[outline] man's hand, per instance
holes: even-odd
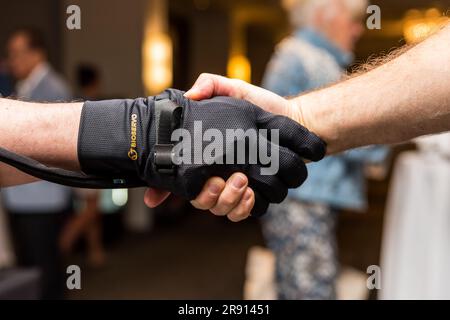
[[[216,75],[205,73],[201,74],[193,86],[185,95],[188,98],[195,100],[201,100],[210,98],[216,96],[229,96],[235,98],[246,100],[260,107],[269,112],[286,116],[302,124],[304,123],[302,116],[298,108],[294,108],[289,101],[267,90],[252,85],[240,80],[228,78]],[[248,179],[243,173],[235,173],[226,182],[222,179],[218,177],[213,177],[208,180],[200,194],[191,203],[194,207],[204,210],[209,210],[216,215],[225,215],[232,221],[240,221],[248,217],[252,209],[255,202],[255,198],[253,190],[248,187]],[[147,206],[154,207],[160,204],[169,196],[168,192],[161,191],[150,188],[146,191],[144,199]]]
[[[248,187],[248,179],[243,173],[235,173],[226,182],[221,178],[217,177],[213,177],[208,180],[200,194],[191,203],[194,207],[203,210],[209,210],[214,214],[218,216],[227,216],[230,221],[237,222],[246,219],[250,214],[255,202],[255,198],[253,190]],[[151,208],[155,207],[162,203],[171,193],[155,189],[150,188],[145,192],[144,201],[147,206]]]
[[[241,219],[251,208],[251,215],[256,217],[265,214],[270,203],[280,203],[288,195],[288,189],[300,186],[307,177],[307,170],[303,159],[318,161],[325,156],[326,145],[320,138],[290,118],[268,112],[246,100],[225,96],[218,96],[198,101],[185,97],[184,92],[174,89],[168,89],[158,95],[145,98],[90,101],[84,103],[80,120],[78,144],[78,158],[83,174],[44,168],[39,172],[34,171],[36,176],[50,181],[68,185],[92,188],[130,188],[144,186],[165,190],[188,200],[193,200],[197,207],[210,209],[216,215],[230,215],[235,220]],[[226,180],[236,173],[243,173],[234,176],[221,191],[217,184],[207,184],[209,178],[216,176]],[[208,134],[213,134],[215,145],[208,144]],[[208,197],[195,199],[205,189]],[[217,202],[211,203],[211,196],[219,197]]]
[[[185,95],[188,98],[195,100],[201,100],[210,98],[216,96],[227,96],[248,101],[262,108],[266,111],[271,113],[283,115],[292,119],[303,125],[304,125],[303,118],[298,107],[294,107],[290,101],[272,92],[250,84],[244,81],[236,79],[231,79],[218,75],[203,73],[199,77],[193,86]]]

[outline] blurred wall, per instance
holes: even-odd
[[[14,254],[12,248],[10,235],[9,228],[9,223],[5,212],[2,206],[1,199],[0,201],[0,269],[12,266],[14,262]]]
[[[87,62],[98,66],[102,74],[104,94],[116,97],[130,97],[139,96],[144,94],[141,77],[141,44],[143,33],[146,3],[152,0],[135,0],[131,1],[115,0],[63,0],[63,9],[72,4],[80,5],[81,11],[81,30],[68,30],[65,26],[66,14],[62,18],[62,49],[64,60],[64,73],[68,76],[71,83],[75,85],[74,72],[77,64]],[[169,22],[175,50],[174,65],[179,66],[174,69],[174,84],[181,89],[187,89],[194,81],[201,72],[208,72],[225,74],[228,55],[229,39],[228,13],[224,10],[212,10],[200,11],[193,8],[192,1],[181,1],[175,2],[169,1],[170,18]]]
[[[226,75],[226,68],[228,56],[229,44],[229,37],[228,14],[225,12],[211,10],[207,11],[196,11],[192,20],[193,26],[193,40],[191,44],[191,75],[190,80],[193,83],[199,74],[203,72],[215,73],[219,74]]]
[[[199,9],[194,5],[195,1],[179,0],[169,0],[170,21],[170,30],[174,45],[174,85],[178,88],[185,90],[191,86],[201,72],[207,72],[221,74],[225,75],[228,57],[230,37],[229,32],[229,11],[212,3],[206,9]]]
[[[59,17],[63,16],[65,11],[61,6],[61,0],[41,0],[37,1],[23,0],[15,0],[13,1],[1,0],[0,5],[0,48],[1,56],[4,57],[5,53],[5,47],[7,39],[10,33],[18,27],[29,26],[40,29],[44,33],[49,50],[49,58],[52,64],[58,69],[61,65],[61,46],[60,39],[61,29],[59,26]]]
[[[89,63],[97,66],[101,72],[103,93],[108,96],[123,97],[132,97],[144,95],[141,78],[141,41],[143,33],[143,20],[146,0],[125,1],[121,0],[64,0],[64,8],[73,3],[81,7],[81,30],[68,30],[65,26],[65,17],[61,23],[64,27],[62,38],[64,58],[64,71],[74,85],[74,75],[77,64],[82,63]]]

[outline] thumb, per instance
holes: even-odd
[[[196,100],[202,100],[202,92],[198,89],[195,87],[193,87],[186,92],[185,92],[184,96],[189,99]]]
[[[187,91],[184,95],[187,98],[194,100],[200,100],[210,98],[212,97],[215,89],[214,86],[215,86],[214,81],[211,75],[207,74],[201,74],[194,84],[191,89]]]

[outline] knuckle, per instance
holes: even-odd
[[[243,208],[237,212],[237,215],[243,218],[247,218],[250,214],[252,206],[250,203],[245,203],[243,206]]]
[[[218,207],[214,207],[210,209],[210,212],[217,216],[223,216],[227,214],[227,212],[224,212],[222,208]]]
[[[235,223],[239,222],[240,221],[242,220],[237,216],[233,215],[228,215],[227,218],[231,221]]]
[[[220,205],[227,208],[232,207],[236,202],[236,201],[235,197],[231,195],[227,195],[220,199],[219,200]]]
[[[191,205],[197,209],[203,210],[207,210],[208,209],[205,205],[200,202],[196,200],[192,200],[191,203]]]
[[[198,76],[198,80],[203,81],[212,81],[213,75],[209,73],[201,73],[199,77]]]
[[[235,216],[241,220],[245,219],[247,218],[249,214],[249,210],[247,208],[243,208],[241,209],[237,211],[236,210]]]
[[[240,204],[239,207],[235,208],[229,215],[228,213],[228,217],[231,221],[236,222],[241,221],[249,217],[251,209],[250,206],[251,205],[247,202]]]
[[[216,199],[210,196],[206,196],[208,197],[200,197],[196,199],[191,201],[191,204],[196,208],[202,210],[207,210],[214,206]]]

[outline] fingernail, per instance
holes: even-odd
[[[194,88],[193,88],[189,90],[183,95],[186,97],[191,97],[196,95],[197,93],[198,95],[198,90]]]
[[[220,190],[220,186],[217,186],[219,185],[213,183],[209,185],[208,189],[211,194],[215,195],[219,194]]]
[[[246,184],[246,180],[242,175],[238,175],[233,178],[232,184],[236,189],[240,189],[243,188]]]
[[[244,196],[244,200],[247,201],[251,199],[252,193],[252,191],[251,193],[248,189]]]

